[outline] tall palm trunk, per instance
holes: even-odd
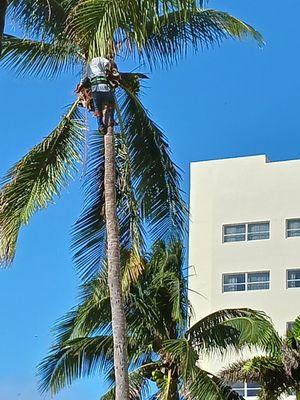
[[[123,303],[121,280],[120,245],[118,219],[117,220],[116,189],[115,145],[114,142],[114,134],[113,127],[108,127],[107,133],[104,136],[104,153],[105,161],[104,184],[105,208],[107,239],[108,278],[110,296],[112,319],[112,325],[114,345],[114,364],[116,384],[116,393],[115,400],[127,400],[129,396],[128,371],[127,349],[126,324]]]
[[[2,46],[2,42],[4,29],[6,13],[7,5],[7,0],[0,0],[0,54],[1,56]]]

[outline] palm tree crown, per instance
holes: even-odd
[[[279,344],[279,340],[269,320],[261,313],[246,309],[231,309],[218,311],[202,319],[187,330],[186,322],[191,310],[187,296],[186,280],[182,272],[183,254],[182,245],[178,242],[166,247],[161,241],[154,248],[138,281],[127,286],[129,270],[123,269],[123,285],[126,289],[125,306],[128,331],[128,348],[130,367],[130,399],[143,399],[148,398],[151,380],[156,383],[157,392],[153,399],[192,399],[215,400],[227,398],[233,399],[240,398],[217,377],[201,369],[199,363],[199,354],[221,354],[229,350],[240,349],[245,345],[255,345],[265,350],[270,351]],[[112,370],[112,353],[111,318],[105,268],[101,276],[83,287],[82,301],[78,307],[64,317],[56,327],[57,341],[49,355],[40,366],[41,386],[44,391],[57,392],[65,386],[70,385],[74,379],[101,373],[105,376],[112,387],[101,399],[106,400],[114,398],[114,376]]]

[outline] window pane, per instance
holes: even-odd
[[[261,223],[254,223],[248,224],[248,232],[251,233],[256,233],[269,231],[269,222],[265,222]]]
[[[246,230],[245,225],[246,224],[240,224],[236,225],[228,225],[224,226],[224,234],[227,235],[234,234],[245,233]]]
[[[295,280],[297,281],[288,281],[288,288],[294,288],[298,287],[296,288],[300,287],[300,280]]]
[[[245,274],[226,274],[228,275],[224,275],[224,284],[242,283],[246,282],[245,281]]]
[[[287,232],[287,236],[290,237],[295,237],[300,236],[300,230],[288,230]]]
[[[226,292],[232,292],[241,291],[245,291],[245,284],[227,284],[229,285],[224,285],[223,287],[223,291]]]
[[[241,381],[237,382],[230,383],[230,386],[234,389],[243,389],[244,391],[244,382],[239,382]]]
[[[269,239],[269,232],[264,232],[260,233],[248,233],[248,239],[249,241],[254,240],[258,240]]]
[[[269,282],[265,283],[252,283],[247,285],[247,288],[249,291],[254,290],[265,290],[269,289]]]
[[[241,234],[243,235],[238,235],[224,236],[224,242],[232,242],[245,241],[245,234]]]
[[[300,279],[300,269],[296,269],[298,270],[288,270],[288,280],[291,280]]]
[[[250,397],[256,397],[258,395],[259,389],[259,388],[255,389],[248,389],[247,392],[247,396]]]
[[[256,272],[252,273],[248,273],[248,282],[264,282],[269,281],[269,272]]]
[[[247,396],[250,397],[255,397],[257,396],[260,389],[260,385],[258,383],[254,382],[249,382],[247,385]]]
[[[300,219],[295,219],[293,220],[288,220],[287,223],[287,229],[299,229],[300,231]]]
[[[293,329],[295,325],[295,322],[293,321],[289,322],[287,322],[286,330],[287,332]]]

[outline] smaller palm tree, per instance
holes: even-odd
[[[134,282],[128,278],[131,269],[123,268],[123,286],[125,293],[125,306],[128,334],[128,350],[130,365],[130,399],[202,400],[240,399],[239,395],[215,376],[202,369],[199,363],[199,354],[222,354],[229,351],[239,350],[244,346],[256,345],[266,351],[270,351],[280,343],[269,319],[262,313],[247,309],[231,309],[218,311],[204,318],[187,330],[187,321],[191,309],[187,295],[187,284],[182,269],[184,255],[182,245],[178,242],[167,246],[160,242],[155,245],[139,280]],[[101,276],[83,287],[83,299],[80,305],[61,320],[57,327],[57,342],[40,366],[41,388],[54,394],[64,387],[70,385],[74,379],[95,374],[103,373],[110,384],[110,390],[100,399],[105,400],[114,399],[113,348],[110,302],[105,269]],[[156,394],[151,397],[150,392],[151,381],[156,383]],[[126,266],[126,252],[122,252],[122,264]]]
[[[257,356],[251,359],[245,361],[241,361],[233,364],[221,372],[220,376],[228,382],[241,381],[252,382],[254,381],[260,384],[261,388],[259,394],[259,398],[263,400],[277,400],[283,395],[287,395],[296,394],[296,399],[300,400],[300,316],[298,316],[293,324],[293,327],[287,332],[287,336],[280,341],[280,346],[274,354],[270,355]]]

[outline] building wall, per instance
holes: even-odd
[[[286,330],[286,323],[293,320],[299,313],[300,288],[286,289],[286,269],[300,267],[300,237],[286,238],[286,219],[300,217],[300,160],[269,163],[265,156],[247,157],[191,163],[191,172],[190,210],[191,214],[189,251],[190,279],[189,277],[190,299],[195,311],[196,320],[218,309],[233,307],[249,307],[265,311],[272,319],[280,334],[284,334]],[[222,273],[261,271],[270,270],[270,290],[222,293]],[[270,239],[253,241],[222,243],[222,225],[227,224],[254,222],[270,221]]]
[[[286,280],[287,269],[300,268],[300,237],[286,238],[286,219],[300,218],[300,160],[270,163],[265,156],[246,157],[191,163],[190,208],[191,218],[189,244],[189,260],[190,272],[189,277],[190,299],[195,312],[195,320],[219,309],[241,307],[248,307],[266,312],[272,319],[278,332],[283,336],[286,332],[286,323],[295,319],[300,312],[300,288],[287,289]],[[222,293],[222,274],[227,273],[250,272],[254,271],[270,271],[270,290]],[[270,221],[270,238],[265,240],[223,243],[223,224]],[[201,360],[203,367],[215,372],[234,359],[228,357],[222,362],[210,358]]]

